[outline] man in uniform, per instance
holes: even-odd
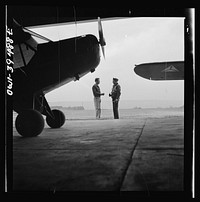
[[[94,104],[96,112],[96,119],[100,119],[101,113],[101,96],[105,95],[103,94],[105,93],[101,93],[99,85],[100,84],[100,80],[101,79],[97,78],[95,79],[95,83],[92,88],[93,93],[94,97]]]
[[[117,78],[113,78],[113,86],[112,91],[109,95],[111,98],[112,96],[113,107],[114,119],[119,119],[118,106],[119,100],[121,93],[121,88],[119,84],[118,85],[118,80]]]

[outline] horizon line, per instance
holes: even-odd
[[[128,100],[130,99],[124,100],[120,99],[120,101],[183,101],[186,99],[175,99],[177,100],[171,99],[159,99],[161,100],[157,99],[140,99],[136,100],[138,99],[132,100]],[[51,101],[47,101],[50,102],[93,102],[92,98],[91,100],[86,100],[88,101],[84,100],[86,101],[74,100],[65,100]],[[111,101],[111,99],[109,100],[103,100],[102,98],[102,101]]]

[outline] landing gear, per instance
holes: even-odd
[[[33,137],[37,136],[43,131],[44,127],[44,120],[42,114],[46,116],[46,121],[48,125],[52,128],[60,128],[65,122],[65,117],[64,113],[56,109],[52,110],[51,109],[46,100],[44,96],[45,95],[35,95],[33,101],[33,109],[27,108],[32,106],[27,106],[26,105],[27,109],[22,109],[18,110],[18,115],[15,122],[16,129],[21,136],[26,137]]]
[[[24,110],[18,114],[17,119],[16,117],[15,125],[18,132],[21,136],[26,137],[34,137],[40,134],[42,131],[44,127],[44,120],[40,112],[37,111],[32,109],[27,109],[29,110]]]
[[[46,119],[47,124],[52,128],[60,128],[65,122],[65,116],[63,112],[59,110],[53,109],[55,110],[51,110],[51,111],[53,115],[54,116],[47,116]]]

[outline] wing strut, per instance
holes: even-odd
[[[34,36],[43,40],[45,40],[49,42],[51,42],[53,41],[39,34],[28,29],[24,27],[22,29],[26,32],[27,32],[33,36]]]
[[[49,42],[52,42],[52,40],[48,39],[48,38],[41,35],[35,32],[28,29],[29,28],[24,27],[21,25],[13,18],[14,26],[15,27],[23,32],[20,33],[25,33],[36,37]],[[29,37],[30,39],[30,36]]]

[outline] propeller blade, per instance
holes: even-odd
[[[106,44],[103,34],[103,30],[101,22],[100,17],[98,17],[98,24],[99,38],[99,42],[101,46],[102,52],[105,59],[105,52],[104,47]]]
[[[101,46],[102,52],[105,60],[105,51],[104,46]]]

